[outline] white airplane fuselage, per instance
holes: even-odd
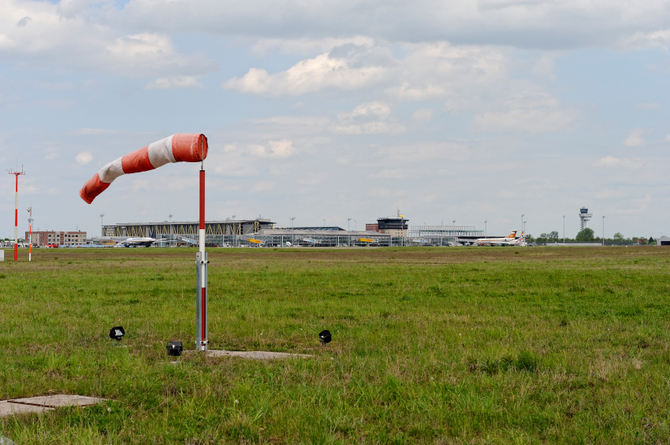
[[[156,240],[156,239],[148,237],[130,237],[119,241],[114,247],[148,247],[152,245]]]
[[[476,240],[474,244],[480,246],[496,246],[515,245],[519,245],[524,242],[524,234],[522,231],[521,237],[517,238],[516,235],[517,231],[512,231],[507,237],[503,238],[481,238]]]

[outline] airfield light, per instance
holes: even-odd
[[[605,228],[604,224],[605,216],[602,216],[603,226],[603,247],[605,244]]]
[[[123,337],[125,336],[125,332],[124,328],[120,326],[110,328],[109,337],[119,342],[120,342]]]
[[[331,342],[332,338],[332,336],[329,330],[325,330],[319,333],[319,337],[321,344],[325,346],[327,343]]]
[[[166,345],[167,352],[169,356],[180,356],[182,353],[183,349],[182,342],[180,341],[170,341],[172,342],[168,342],[167,347]]]

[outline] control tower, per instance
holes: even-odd
[[[583,206],[580,210],[581,229],[580,230],[582,231],[588,227],[588,223],[591,219],[592,218],[592,214],[588,213],[588,209],[584,207]]]

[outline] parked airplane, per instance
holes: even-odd
[[[148,247],[152,245],[156,240],[156,239],[149,237],[131,237],[129,238],[112,238],[118,243],[113,247]]]
[[[517,231],[512,231],[507,237],[503,238],[482,238],[475,240],[474,244],[478,246],[497,246],[516,245],[520,245],[524,243],[524,231],[519,238],[516,237]]]

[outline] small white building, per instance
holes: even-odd
[[[666,236],[661,236],[657,241],[657,246],[670,246],[670,237]]]

